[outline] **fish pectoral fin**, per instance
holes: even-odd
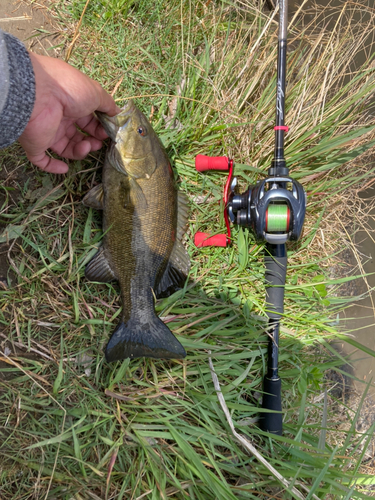
[[[161,279],[155,288],[155,294],[157,298],[168,297],[177,290],[183,287],[184,283],[186,280],[190,267],[190,257],[180,241],[176,241],[169,259],[167,266]]]
[[[148,207],[147,201],[142,189],[135,179],[134,178],[130,178],[130,192],[131,200],[134,206],[136,206],[140,208],[147,209]]]
[[[116,277],[111,268],[105,253],[104,247],[101,247],[91,260],[87,265],[85,269],[85,277],[90,281],[95,281],[99,282],[106,283],[116,280]]]
[[[102,184],[99,184],[90,190],[85,196],[82,201],[82,202],[85,206],[93,208],[98,210],[102,210],[103,208],[104,193]]]

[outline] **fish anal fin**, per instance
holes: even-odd
[[[103,208],[104,193],[102,184],[99,184],[90,190],[85,196],[82,201],[82,202],[85,206],[99,210],[102,210]]]
[[[95,281],[99,282],[106,283],[116,280],[116,277],[111,268],[107,258],[105,254],[105,250],[102,246],[87,265],[85,269],[85,277],[90,281]]]

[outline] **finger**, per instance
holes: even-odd
[[[82,140],[73,147],[72,154],[73,158],[79,160],[83,159],[90,153],[91,149],[91,145],[89,140]]]
[[[37,155],[27,155],[30,162],[42,170],[48,172],[58,174],[65,174],[68,170],[68,165],[61,161],[54,158],[48,157],[45,152]]]
[[[102,141],[92,137],[87,137],[86,140],[88,140],[90,143],[91,147],[91,151],[97,151],[102,148],[103,144],[103,142]]]
[[[65,155],[65,152],[63,152],[63,156],[67,158],[78,159],[82,159],[86,157],[91,151],[97,151],[102,147],[102,143],[103,142],[91,137],[85,137],[83,140],[78,142],[74,145],[72,144],[73,148],[71,157]]]
[[[52,150],[61,156],[71,159],[82,159],[92,150],[97,150],[101,148],[102,142],[96,138],[87,136],[77,129],[74,124],[70,124],[66,129],[64,135],[50,147]],[[83,157],[80,153],[78,158],[75,152],[76,145],[83,141],[90,144],[90,148],[84,145],[82,150],[78,148],[76,151],[86,151]]]
[[[84,159],[91,151],[95,151],[99,150],[102,146],[102,141],[95,138],[86,136],[77,130],[74,138],[70,138],[66,136],[59,141],[50,148],[55,152],[65,158],[71,159],[78,160]]]
[[[109,137],[108,136],[103,127],[100,123],[98,119],[93,115],[88,115],[88,116],[78,119],[76,123],[80,129],[101,141]]]
[[[114,101],[113,97],[109,94],[102,88],[98,82],[94,81],[94,83],[96,86],[100,102],[97,110],[105,113],[111,116],[118,114],[121,110]]]

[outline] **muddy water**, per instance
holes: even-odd
[[[357,256],[353,255],[353,262],[358,256],[364,262],[362,272],[369,274],[364,278],[360,278],[354,284],[355,294],[367,292],[367,296],[363,299],[354,303],[341,316],[339,320],[341,330],[348,333],[358,342],[371,350],[375,351],[375,293],[370,291],[375,288],[375,209],[370,210],[370,206],[374,206],[375,196],[375,188],[371,188],[360,195],[363,201],[362,208],[365,213],[370,213],[371,216],[367,230],[361,230],[356,234],[354,243],[357,249]],[[369,393],[375,398],[375,358],[359,349],[355,348],[347,343],[340,343],[335,346],[343,355],[349,356],[354,375],[358,379],[354,381],[355,388],[361,391],[369,384]],[[289,18],[291,22],[294,17],[294,23],[307,26],[314,17],[308,11],[314,3],[309,0],[304,3],[303,7],[296,17],[294,16],[303,0],[289,0]],[[340,0],[317,0],[317,4],[323,7],[329,6],[326,11],[324,24],[327,30],[333,29],[341,13],[344,2]],[[370,57],[375,51],[375,41],[368,36],[363,50],[356,54],[351,65],[352,71],[366,64]],[[369,14],[359,9],[353,16],[353,22],[367,23],[370,19]],[[371,114],[375,114],[375,96],[374,104],[370,110]],[[375,0],[368,0],[369,7],[373,7]],[[312,28],[314,32],[319,29],[319,25]],[[358,270],[355,275],[361,274]]]
[[[372,206],[375,198],[375,188],[371,188],[364,192],[361,197],[363,201],[363,208],[371,217],[369,221],[369,227],[365,230],[360,230],[355,236],[355,243],[359,255],[364,260],[363,271],[367,276],[359,279],[356,288],[359,292],[363,290],[367,291],[367,296],[361,300],[356,302],[341,315],[340,321],[342,325],[342,329],[347,332],[358,342],[371,350],[375,351],[375,293],[371,290],[375,290],[375,208],[369,210],[368,206]],[[349,354],[355,377],[359,379],[354,382],[357,389],[362,390],[370,383],[369,392],[375,398],[375,357],[365,353],[360,349],[355,348],[347,343],[341,343],[338,347],[341,352]]]

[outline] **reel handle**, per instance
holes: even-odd
[[[198,248],[214,246],[217,247],[226,247],[228,243],[227,235],[223,234],[219,234],[217,235],[211,236],[207,233],[197,232],[194,237],[194,242],[196,247]]]
[[[224,195],[223,200],[225,208],[228,202],[229,190],[233,172],[233,161],[224,156],[222,157],[214,157],[198,154],[195,159],[195,166],[197,171],[202,172],[209,170],[214,170],[227,171],[229,172],[227,181],[224,190]],[[228,234],[220,234],[211,236],[207,233],[197,232],[194,237],[194,242],[197,248],[208,247],[212,246],[217,247],[227,247],[230,243],[230,238],[231,234],[229,221],[226,209],[224,210],[224,216]]]
[[[228,171],[230,166],[229,163],[229,159],[226,157],[212,157],[200,154],[198,154],[195,159],[195,167],[197,171],[202,172],[209,170],[215,170]]]

